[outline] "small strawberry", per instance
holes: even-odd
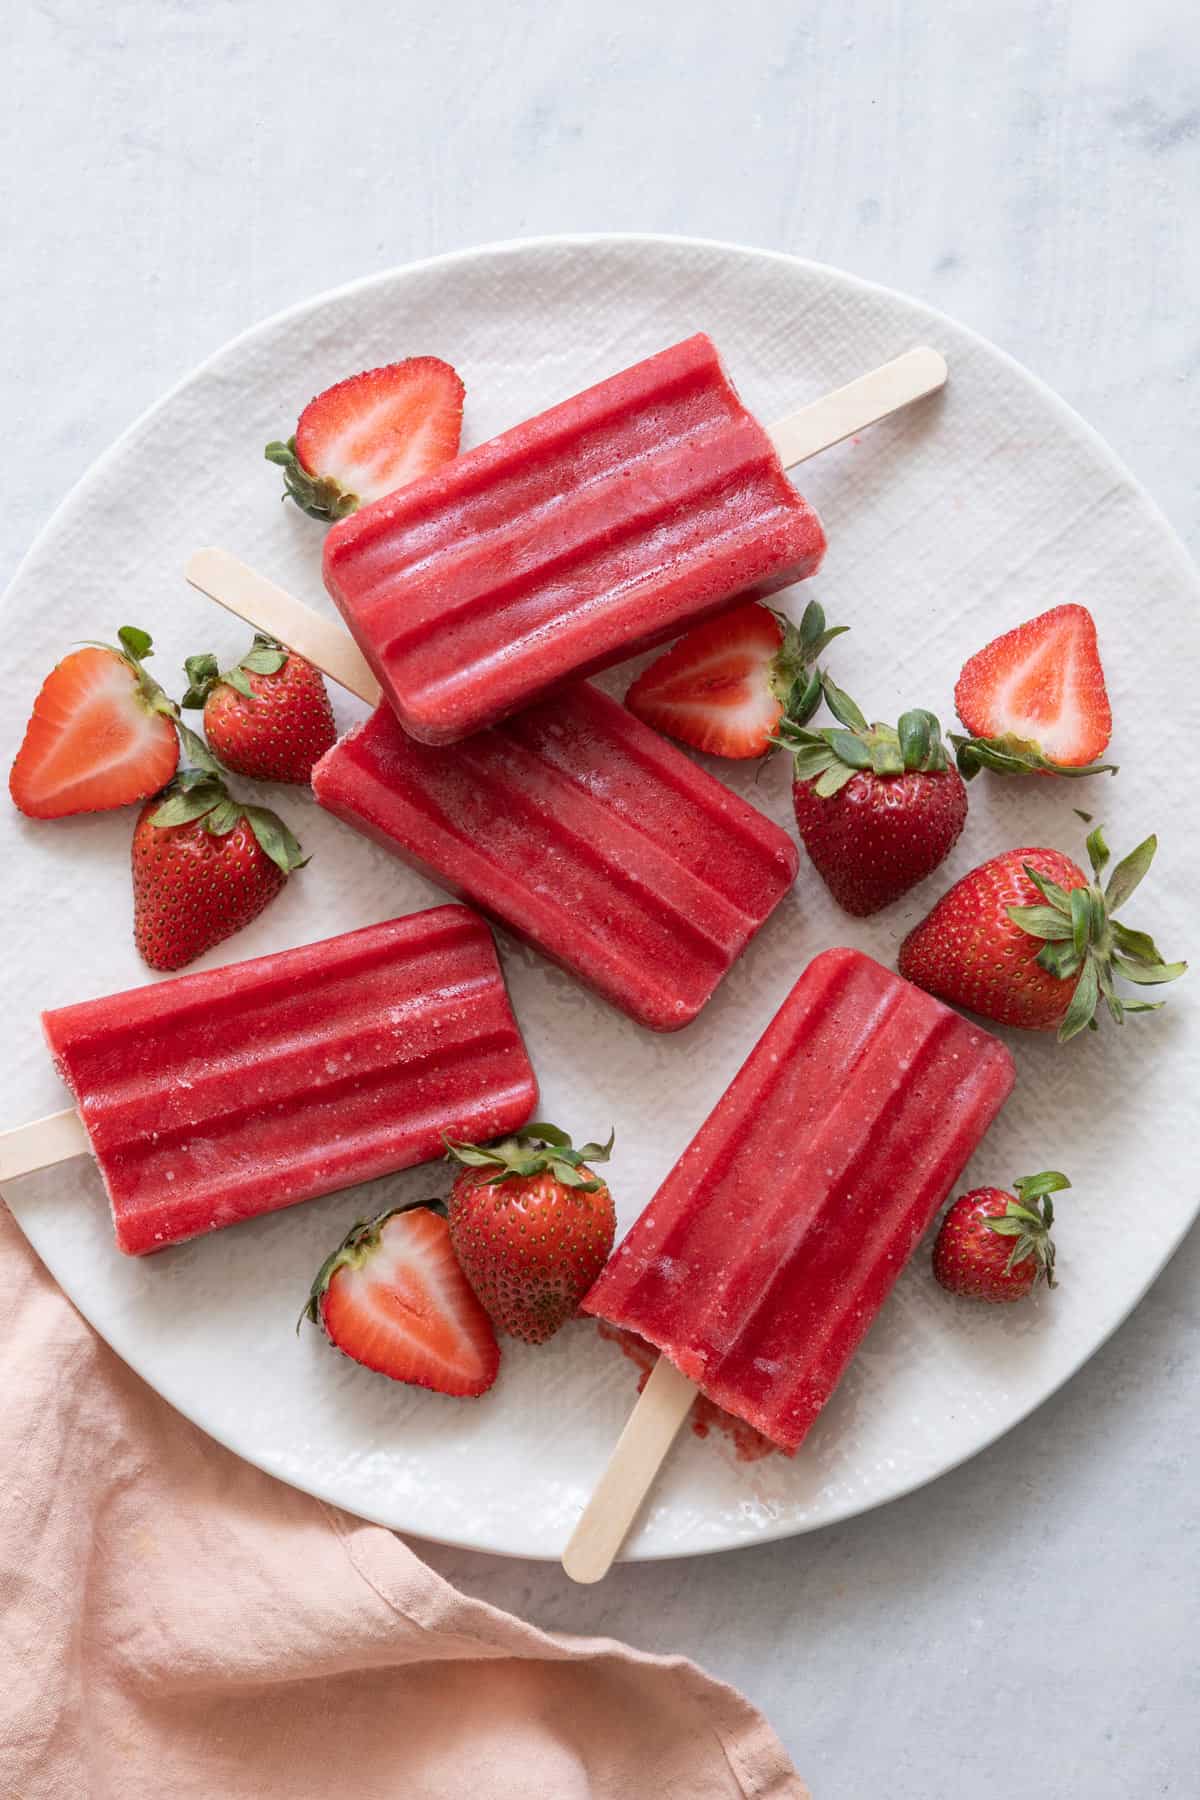
[[[293,438],[266,445],[266,459],[283,467],[285,494],[308,514],[326,521],[340,519],[450,460],[458,453],[465,389],[451,365],[432,356],[421,356],[357,374],[323,391],[303,409]]]
[[[1050,1195],[1072,1186],[1060,1172],[1049,1171],[1018,1180],[1012,1193],[991,1187],[974,1190],[958,1198],[943,1217],[933,1248],[933,1273],[939,1284],[955,1295],[996,1303],[1012,1303],[1026,1297],[1040,1279],[1055,1288],[1055,1249],[1051,1233],[1055,1213]]]
[[[1112,718],[1092,615],[1080,604],[1058,606],[994,640],[965,663],[955,689],[955,707],[970,736],[951,735],[962,774],[969,780],[982,766],[1003,773],[1039,773],[1078,776],[1117,771],[1114,765],[1098,763],[1111,738]]]
[[[51,671],[40,691],[10,774],[10,795],[19,809],[31,817],[53,818],[120,807],[144,799],[162,789],[176,772],[179,756],[174,704],[145,670],[142,661],[152,653],[152,638],[135,627],[123,627],[118,634],[121,648],[92,644],[70,653]]]
[[[828,643],[847,627],[826,628],[823,609],[815,601],[808,604],[799,626],[761,603],[749,602],[693,629],[643,671],[626,694],[626,705],[642,721],[694,748],[729,758],[745,759],[762,756],[771,749],[785,709],[801,722],[811,716],[820,698],[819,676],[811,668]]]
[[[195,765],[182,770],[166,795],[150,802],[139,815],[132,843],[135,943],[146,964],[157,970],[179,969],[252,921],[281,889],[289,874],[306,861],[291,831],[272,811],[232,800],[216,764],[201,741],[182,725],[179,729]]]
[[[185,666],[189,684],[181,704],[186,709],[203,708],[203,721],[209,745],[229,770],[252,779],[308,784],[314,764],[335,742],[337,733],[330,701],[322,676],[310,663],[262,634],[256,634],[251,650],[234,667],[221,673],[215,656],[207,654],[188,658]]]
[[[1166,963],[1149,935],[1129,928],[1113,917],[1148,872],[1158,843],[1151,835],[1116,866],[1103,889],[1099,879],[1110,855],[1099,827],[1086,840],[1095,879],[1090,883],[1079,865],[1054,849],[1026,848],[1007,851],[976,868],[955,884],[903,941],[897,962],[901,974],[927,992],[1002,1024],[1037,1030],[1055,1030],[1062,1042],[1088,1027],[1094,1028],[1101,997],[1116,1024],[1128,1013],[1158,1010],[1160,1004],[1117,997],[1116,976],[1142,986],[1170,982],[1185,973],[1186,962]]]
[[[449,1228],[440,1201],[391,1209],[370,1221],[358,1221],[318,1271],[302,1316],[321,1326],[332,1343],[351,1359],[392,1379],[458,1397],[478,1397],[494,1384],[501,1356],[493,1328],[454,1255]]]
[[[920,709],[903,714],[897,728],[868,722],[854,702],[825,676],[821,678],[825,699],[841,726],[810,730],[789,713],[781,722],[778,741],[794,752],[793,804],[799,832],[812,861],[837,903],[852,916],[867,916],[894,902],[941,864],[961,833],[968,809],[963,779],[947,761],[936,716]]]
[[[448,1154],[465,1166],[455,1179],[448,1204],[451,1238],[465,1273],[488,1314],[501,1329],[532,1344],[544,1343],[572,1316],[611,1252],[615,1231],[615,1213],[610,1191],[586,1164],[608,1160],[613,1140],[575,1150],[567,1134],[547,1123],[531,1123],[521,1132],[490,1147],[448,1143]]]

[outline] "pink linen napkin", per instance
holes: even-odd
[[[743,1697],[681,1658],[652,1657],[612,1641],[545,1633],[451,1588],[395,1536],[285,1486],[226,1452],[166,1405],[101,1342],[49,1277],[0,1202],[0,1275],[8,1305],[0,1378],[0,1415],[5,1469],[0,1507],[0,1794],[7,1800],[176,1800],[284,1800],[347,1793],[359,1800],[509,1799],[806,1800],[806,1792],[768,1724]]]

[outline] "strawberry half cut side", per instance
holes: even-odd
[[[120,646],[88,645],[69,653],[48,675],[38,695],[9,779],[10,793],[15,805],[28,816],[45,819],[118,808],[150,797],[170,782],[179,762],[174,705],[142,665],[153,649],[150,635],[134,627],[123,627],[118,635]]]
[[[493,1385],[499,1368],[500,1352],[492,1325],[468,1283],[451,1246],[449,1228],[440,1202],[417,1202],[356,1223],[318,1272],[302,1317],[321,1325],[331,1342],[351,1359],[392,1379],[458,1397],[477,1397]]]
[[[323,391],[304,408],[292,439],[267,444],[264,456],[282,468],[286,498],[290,497],[303,511],[326,522],[340,519],[453,459],[458,454],[465,389],[453,366],[436,357],[419,356],[352,376]]]
[[[1076,777],[1116,771],[1116,765],[1096,761],[1108,747],[1112,730],[1112,714],[1099,655],[1095,623],[1087,608],[1065,603],[995,639],[965,664],[955,688],[955,706],[969,736],[951,734],[961,772],[968,780],[982,768],[1009,774],[1043,773]]]
[[[810,717],[820,699],[819,679],[813,666],[829,642],[848,628],[826,628],[824,611],[816,601],[809,603],[798,627],[782,614],[758,602],[745,603],[691,630],[645,669],[628,690],[625,705],[645,723],[697,750],[733,759],[759,758],[771,749],[785,710],[798,719]]]

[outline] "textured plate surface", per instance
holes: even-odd
[[[1160,857],[1130,916],[1183,955],[1200,874],[1184,760],[1154,760],[1154,718],[1171,717],[1175,742],[1198,726],[1196,572],[1156,508],[1090,430],[1034,378],[981,339],[905,297],[795,259],[691,240],[603,238],[528,241],[459,254],[359,283],[267,322],[220,352],[126,434],[53,515],[6,596],[7,677],[0,690],[0,750],[10,759],[40,678],[71,642],[139,622],[155,634],[158,675],[177,692],[183,655],[210,648],[232,659],[246,634],[182,582],[182,563],[201,544],[222,543],[319,606],[321,527],[277,502],[278,476],[260,457],[311,394],[341,375],[413,352],[452,359],[468,384],[467,444],[698,328],[712,332],[749,405],[768,420],[919,341],[936,343],[951,361],[946,395],[805,466],[801,486],[823,514],[832,548],[812,591],[853,634],[832,647],[830,665],[873,717],[922,703],[950,719],[953,680],[965,656],[1001,629],[1067,598],[1096,612],[1114,707],[1119,778],[1077,783],[975,781],[967,830],[947,869],[877,921],[848,921],[808,870],[699,1021],[676,1038],[642,1033],[521,947],[501,939],[505,970],[542,1084],[544,1114],[587,1136],[618,1127],[611,1177],[623,1223],[629,1223],[715,1100],[810,955],[840,941],[892,961],[901,936],[954,875],[1015,842],[1082,850],[1078,805],[1103,818],[1118,854],[1155,827]],[[632,1365],[581,1322],[540,1351],[508,1346],[497,1387],[479,1403],[449,1401],[375,1380],[292,1327],[314,1267],[355,1216],[446,1185],[438,1167],[321,1200],[139,1263],[115,1254],[97,1172],[85,1158],[7,1190],[15,1215],[64,1288],[115,1349],[181,1411],[255,1464],[371,1519],[449,1542],[535,1558],[557,1555],[630,1408]],[[809,1529],[886,1501],[943,1472],[999,1436],[1069,1376],[1131,1309],[1196,1212],[1192,1155],[1200,1097],[1195,995],[1182,982],[1163,1013],[1067,1046],[1010,1033],[1019,1087],[969,1174],[990,1181],[1058,1165],[1076,1182],[1060,1209],[1061,1290],[1008,1314],[953,1303],[934,1286],[925,1252],[914,1260],[800,1457],[741,1464],[723,1439],[681,1438],[628,1553],[640,1558],[715,1550]],[[0,808],[6,891],[4,1122],[22,1122],[65,1104],[39,1036],[38,1010],[146,980],[129,938],[128,813],[41,826]],[[210,965],[304,942],[431,903],[438,892],[289,790],[270,790],[314,857],[255,925],[204,960]],[[718,772],[789,826],[788,770],[781,760],[762,771]]]

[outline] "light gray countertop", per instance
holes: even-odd
[[[814,0],[671,4],[459,0],[451,6],[202,0],[86,7],[73,0],[14,0],[0,29],[9,93],[0,117],[6,292],[2,409],[7,445],[0,568],[4,580],[60,495],[135,414],[231,334],[295,300],[366,272],[479,241],[558,231],[630,229],[719,237],[798,252],[916,294],[983,332],[1050,381],[1125,457],[1195,552],[1200,546],[1195,394],[1200,364],[1200,89],[1194,9],[1182,0],[1048,0]],[[620,1570],[599,1590],[576,1590],[554,1569],[435,1548],[429,1558],[460,1586],[544,1624],[689,1654],[745,1690],[773,1719],[820,1800],[1192,1796],[1197,1793],[1200,1611],[1193,1463],[1198,1439],[1200,1236],[1195,1232],[1132,1319],[1056,1399],[976,1461],[913,1497],[843,1527],[747,1553]],[[1128,1194],[1128,1230],[1154,1194]]]

